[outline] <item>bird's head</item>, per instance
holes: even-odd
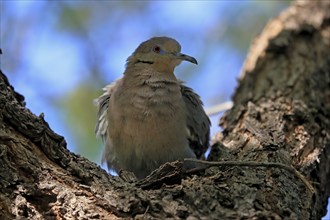
[[[179,43],[175,40],[171,38],[167,37],[154,37],[141,43],[134,52],[127,60],[127,66],[138,64],[147,65],[152,65],[152,68],[160,72],[169,72],[173,73],[175,67],[181,63],[184,60],[197,64],[197,60],[195,58],[182,53],[181,52],[181,47]]]

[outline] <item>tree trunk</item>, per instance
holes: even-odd
[[[0,219],[105,219],[128,218],[153,219],[176,218],[203,219],[319,219],[325,215],[327,199],[330,194],[330,1],[298,1],[268,24],[252,46],[239,80],[239,85],[233,97],[234,107],[220,120],[224,132],[217,135],[216,142],[212,147],[210,158],[215,161],[222,161],[194,174],[183,173],[180,168],[181,162],[168,164],[141,182],[125,181],[123,177],[112,177],[95,164],[68,151],[64,138],[54,133],[41,114],[38,118],[25,107],[24,97],[15,92],[2,71],[0,78]]]

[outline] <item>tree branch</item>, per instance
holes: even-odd
[[[91,219],[142,218],[153,219],[178,218],[235,219],[318,219],[325,214],[327,198],[330,194],[330,63],[330,3],[326,1],[297,1],[293,5],[271,21],[253,44],[248,55],[240,79],[239,85],[233,97],[234,105],[221,120],[224,133],[219,133],[211,150],[210,159],[223,162],[216,163],[234,165],[229,167],[212,166],[199,173],[184,175],[179,162],[169,163],[153,173],[158,179],[147,177],[143,185],[133,179],[126,181],[119,177],[112,177],[95,164],[67,150],[64,138],[53,132],[41,114],[38,118],[25,107],[23,96],[14,91],[4,74],[0,74],[0,219]],[[311,194],[305,187],[309,182],[318,183],[313,185],[316,194]],[[254,166],[254,169],[242,169],[238,164]],[[270,169],[259,167],[260,164],[273,167]]]

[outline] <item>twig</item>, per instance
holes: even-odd
[[[223,112],[231,108],[232,108],[233,104],[233,102],[231,101],[226,101],[228,102],[221,103],[219,104],[205,109],[207,115],[210,116]]]

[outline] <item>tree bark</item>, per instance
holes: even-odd
[[[330,1],[298,1],[270,22],[253,44],[248,55],[239,80],[239,84],[233,97],[234,107],[220,120],[224,131],[217,135],[211,150],[210,160],[222,162],[194,173],[182,173],[181,162],[166,164],[149,177],[139,182],[127,178],[111,176],[95,164],[67,150],[64,138],[54,133],[41,115],[37,117],[25,107],[24,97],[16,92],[1,71],[0,78],[0,219],[109,219],[126,218],[149,219],[179,218],[200,219],[319,219],[325,215],[327,199],[330,195],[330,15]]]

